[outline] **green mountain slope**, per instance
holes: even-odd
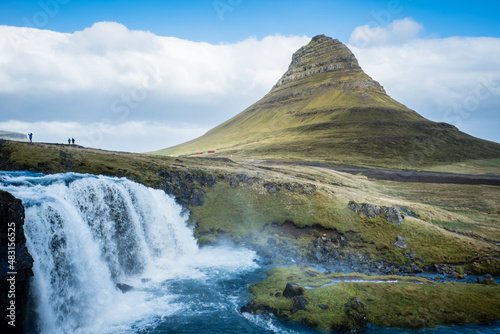
[[[295,161],[315,161],[331,164],[407,168],[430,165],[435,165],[473,159],[500,158],[500,144],[477,139],[459,131],[452,125],[429,121],[388,96],[382,86],[364,73],[351,51],[341,42],[322,35],[313,38],[310,43],[294,53],[289,69],[267,95],[244,111],[195,140],[153,153],[164,155],[190,155],[215,149],[217,156],[229,156],[238,160],[272,159]]]

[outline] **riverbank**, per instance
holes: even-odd
[[[422,272],[450,278],[472,275],[500,275],[500,187],[485,185],[429,183],[407,183],[370,179],[363,175],[355,175],[321,167],[275,164],[258,165],[234,162],[228,159],[179,158],[104,151],[66,145],[19,143],[0,141],[0,170],[25,170],[49,174],[73,172],[124,177],[153,188],[160,189],[173,196],[189,215],[189,222],[200,245],[214,245],[225,240],[254,248],[269,257],[272,262],[288,265],[292,261],[323,265],[340,264],[353,272],[406,275]],[[428,320],[422,322],[431,325],[440,321],[459,321],[459,318],[439,318]],[[417,311],[427,300],[416,301],[410,305]],[[477,291],[477,300],[487,302],[486,297]],[[388,215],[389,210],[399,217],[396,221]]]

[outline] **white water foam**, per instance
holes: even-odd
[[[124,179],[70,173],[46,176],[1,172],[0,177],[0,188],[23,200],[26,210],[25,232],[28,248],[34,259],[32,291],[35,298],[37,319],[36,331],[43,333],[127,333],[152,326],[159,320],[183,309],[182,302],[175,302],[175,291],[157,291],[163,281],[184,278],[203,279],[210,270],[222,275],[236,273],[256,268],[256,254],[251,250],[226,247],[212,247],[199,249],[179,205],[162,191],[151,189]],[[116,288],[116,283],[126,283],[136,288],[125,294]]]

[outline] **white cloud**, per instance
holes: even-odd
[[[0,111],[2,120],[15,120],[31,124],[42,124],[39,134],[45,138],[59,141],[68,135],[59,133],[62,128],[67,134],[71,128],[76,126],[80,129],[72,131],[82,133],[82,124],[112,124],[120,128],[108,138],[118,138],[127,128],[122,124],[133,125],[142,128],[150,127],[154,124],[169,124],[170,127],[151,128],[149,132],[168,131],[165,135],[170,140],[157,148],[177,144],[201,134],[200,129],[207,130],[235,115],[267,93],[287,68],[293,52],[309,41],[308,37],[273,35],[260,40],[250,38],[237,43],[216,45],[160,36],[144,31],[131,31],[121,24],[112,22],[99,22],[89,28],[73,33],[61,33],[45,30],[0,26]],[[107,148],[132,150],[131,146],[122,144],[127,140],[108,139],[102,145]],[[134,150],[142,151],[152,150],[152,141],[145,136],[141,148],[136,140]],[[175,132],[173,124],[189,124],[191,129],[180,134]]]
[[[43,30],[0,26],[0,129],[34,134],[36,141],[63,142],[74,136],[78,143],[100,148],[141,152],[164,148],[192,139],[243,110],[264,96],[287,69],[293,52],[309,42],[309,37],[269,36],[261,40],[250,38],[237,43],[213,45],[154,35],[150,32],[132,31],[117,23],[101,22],[79,32],[65,34]],[[432,120],[449,122],[476,136],[500,141],[498,112],[500,108],[500,38],[470,38],[422,39],[417,36],[423,29],[422,25],[408,18],[390,23],[387,27],[355,28],[350,47],[366,72],[385,87],[389,95]],[[362,29],[367,29],[373,38],[367,43],[362,43]]]
[[[397,44],[417,38],[419,33],[423,31],[423,25],[415,21],[411,18],[405,18],[401,20],[395,20],[386,27],[377,26],[373,27],[369,25],[358,26],[352,33],[349,42],[352,45],[360,47],[365,47],[378,45]]]
[[[390,96],[431,120],[451,123],[461,130],[478,137],[500,142],[500,134],[493,128],[498,127],[500,102],[500,39],[484,37],[454,37],[438,39],[412,39],[402,44],[372,44],[361,47],[353,45],[349,46],[357,58],[364,71],[382,84]]]
[[[75,138],[77,144],[86,147],[133,152],[141,152],[159,150],[193,139],[205,133],[210,128],[188,123],[172,123],[168,124],[153,122],[128,122],[117,124],[99,122],[85,125],[75,122],[38,122],[9,121],[0,123],[0,128],[22,133],[33,133],[33,141],[66,144],[69,138]]]
[[[100,22],[87,29],[70,34],[39,30],[34,35],[25,33],[25,28],[0,26],[0,74],[0,92],[13,93],[23,92],[32,93],[103,92],[119,94],[128,88],[140,87],[150,72],[158,68],[161,75],[161,83],[155,88],[171,99],[184,101],[195,96],[219,95],[249,93],[254,89],[267,89],[275,83],[287,65],[294,51],[310,39],[306,37],[269,36],[260,41],[250,38],[239,43],[214,45],[187,41],[176,38],[157,36],[149,32],[131,31],[121,24],[110,22]]]

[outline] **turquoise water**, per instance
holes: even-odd
[[[0,172],[0,189],[5,190],[22,199],[26,209],[25,231],[29,250],[35,259],[28,333],[64,334],[69,333],[201,333],[321,333],[303,325],[282,321],[272,316],[241,314],[238,310],[250,300],[248,285],[265,279],[265,271],[271,268],[267,259],[258,256],[253,250],[235,245],[199,248],[180,206],[161,191],[151,189],[124,179],[70,173],[45,176],[26,172]],[[500,322],[486,325],[462,325],[414,331],[370,326],[363,333],[418,333],[433,334],[478,333],[487,334],[500,333]],[[124,283],[134,287],[132,291],[124,294],[115,287],[117,283]]]

